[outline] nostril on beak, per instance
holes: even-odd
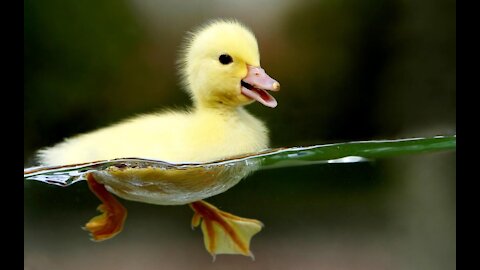
[[[273,90],[278,91],[280,90],[280,84],[278,82],[274,82],[272,86]]]

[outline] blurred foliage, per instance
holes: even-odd
[[[422,1],[422,6],[415,1],[393,1],[369,0],[365,1],[319,1],[311,2],[291,11],[284,23],[284,40],[289,46],[274,65],[283,66],[286,61],[289,69],[280,69],[278,75],[285,91],[281,94],[280,119],[284,119],[295,133],[279,142],[283,144],[299,140],[310,143],[320,140],[357,140],[401,136],[424,136],[455,133],[455,1]],[[281,130],[282,122],[277,122],[274,128]],[[269,115],[273,119],[278,119],[276,115]]]
[[[289,62],[293,64],[293,69],[301,72],[291,74],[291,85],[284,87],[288,89],[303,89],[289,94],[291,96],[299,94],[296,99],[317,101],[318,106],[307,106],[307,110],[297,110],[296,114],[308,115],[301,126],[296,127],[300,133],[306,135],[304,140],[314,140],[318,138],[330,140],[368,139],[382,133],[382,127],[375,122],[378,96],[383,86],[377,83],[395,48],[389,41],[389,37],[397,20],[397,4],[392,1],[370,0],[368,1],[319,1],[294,11],[285,23],[285,34],[291,42],[293,49],[288,52],[296,52],[289,55]],[[323,128],[310,128],[318,126],[319,121]]]
[[[154,71],[159,68],[144,54],[149,52],[149,42],[145,32],[135,19],[128,6],[123,1],[104,1],[100,3],[93,1],[70,2],[50,0],[41,2],[25,1],[24,62],[24,94],[25,157],[28,158],[36,148],[54,143],[68,136],[110,123],[121,118],[156,106],[155,100],[169,95],[168,91],[156,91],[174,84],[174,79],[162,78],[160,73]]]

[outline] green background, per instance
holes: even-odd
[[[141,0],[119,1],[26,1],[24,6],[24,167],[34,165],[33,154],[39,148],[53,144],[67,137],[113,123],[133,114],[151,112],[165,107],[182,108],[190,104],[187,94],[180,89],[175,62],[186,32],[213,18],[237,18],[254,30],[259,43],[262,67],[282,84],[282,91],[275,95],[280,105],[273,110],[258,104],[248,105],[249,110],[267,123],[271,133],[272,147],[293,146],[346,141],[430,136],[455,134],[456,78],[455,1],[372,0],[360,1],[161,1]],[[98,202],[83,182],[64,188],[29,182],[25,183],[24,269],[83,269],[90,267],[101,269],[224,269],[454,269],[456,256],[455,235],[455,152],[444,152],[382,159],[369,163],[320,165],[259,171],[232,189],[208,200],[224,211],[263,221],[267,227],[251,241],[256,261],[239,256],[218,256],[214,265],[203,247],[200,231],[190,231],[191,210],[185,206],[170,207],[124,202],[130,212],[124,231],[114,239],[94,244],[80,228],[95,212]]]

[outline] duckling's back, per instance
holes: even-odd
[[[41,164],[49,166],[71,164],[118,158],[135,157],[157,159],[172,162],[206,162],[231,156],[253,152],[268,148],[268,131],[264,124],[241,108],[228,112],[221,112],[213,110],[201,110],[194,112],[172,112],[144,115],[89,133],[76,136],[54,146],[39,151],[38,158]]]

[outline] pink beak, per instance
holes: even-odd
[[[267,91],[280,91],[280,85],[277,81],[272,78],[260,67],[256,67],[247,65],[248,71],[247,75],[241,82],[241,93],[248,97],[256,100],[266,106],[273,108],[277,106],[277,102],[274,97],[270,95]]]

